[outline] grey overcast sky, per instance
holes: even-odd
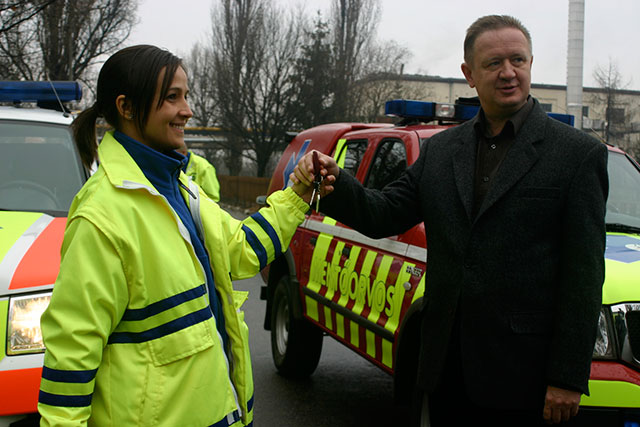
[[[489,14],[510,14],[520,19],[532,35],[534,57],[532,79],[534,83],[566,85],[566,68],[569,0],[381,0],[382,11],[377,37],[382,40],[394,40],[409,49],[413,56],[405,66],[405,73],[436,75],[443,77],[461,77],[462,47],[465,30],[478,17]],[[606,67],[610,62],[615,63],[628,89],[640,91],[640,0],[585,0],[585,19],[583,85],[589,87],[597,86],[593,78],[593,71],[598,66]],[[211,28],[210,9],[215,0],[141,0],[138,12],[140,20],[127,44],[149,43],[166,48],[183,57],[195,42],[205,39]],[[303,6],[310,15],[319,9],[326,18],[331,0],[273,0],[285,7]]]

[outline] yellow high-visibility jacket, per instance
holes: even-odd
[[[181,192],[204,239],[224,315],[231,349],[225,353],[209,304],[204,272],[191,243],[189,233],[167,201],[150,183],[124,148],[108,132],[99,147],[100,167],[80,191],[72,204],[63,243],[61,267],[49,307],[42,316],[41,323],[46,349],[38,408],[42,418],[41,425],[154,426],[207,426],[250,425],[252,421],[253,384],[248,343],[248,331],[240,307],[247,296],[232,289],[232,280],[251,277],[285,250],[309,206],[290,189],[273,193],[269,198],[267,207],[243,221],[236,220],[203,194],[185,174],[180,173]]]
[[[220,185],[217,176],[215,167],[206,159],[190,151],[189,161],[187,165],[185,173],[195,181],[204,191],[208,196],[216,202],[220,200]]]

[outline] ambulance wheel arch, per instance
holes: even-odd
[[[271,311],[271,344],[274,363],[279,373],[285,377],[302,378],[310,376],[315,370],[318,364],[322,350],[323,332],[304,319],[296,319],[293,314],[294,296],[291,291],[291,284],[288,274],[283,274],[278,281],[273,296]]]

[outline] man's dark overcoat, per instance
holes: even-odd
[[[322,211],[366,235],[377,238],[401,233],[424,220],[427,242],[427,261],[419,381],[428,392],[434,389],[445,360],[454,317],[459,316],[462,368],[469,395],[479,405],[526,409],[540,406],[548,384],[588,393],[588,380],[604,281],[605,209],[608,187],[606,146],[585,133],[549,118],[536,100],[534,107],[516,136],[477,215],[472,214],[477,141],[473,124],[469,122],[432,136],[422,149],[419,159],[397,180],[380,191],[365,189],[347,173],[339,174],[334,193],[322,200]]]

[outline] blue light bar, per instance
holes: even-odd
[[[478,112],[480,106],[469,104],[439,104],[431,102],[408,100],[393,100],[385,102],[385,114],[389,116],[394,116],[406,119],[415,119],[424,122],[429,122],[435,120],[442,120],[460,122],[472,119]],[[548,113],[549,117],[553,118],[570,126],[574,126],[574,115],[555,113]],[[441,106],[450,106],[455,105],[455,113],[451,114],[443,115],[438,112],[442,111],[450,111],[450,109],[442,109]]]
[[[575,122],[575,118],[573,115],[556,113],[547,113],[549,117],[553,118],[559,121],[569,125],[573,127]]]
[[[82,89],[79,83],[74,81],[56,81],[52,82],[46,81],[0,81],[0,102],[59,102],[67,102],[81,99],[82,95]]]
[[[385,103],[385,115],[415,119],[426,122],[434,120],[463,121],[470,119],[477,113],[479,107],[473,105],[451,104],[440,104],[432,102],[428,102],[409,100],[392,100]],[[450,106],[455,108],[453,112],[451,108],[440,108]]]
[[[406,100],[393,100],[385,102],[385,115],[394,116],[405,118],[410,118],[423,119],[430,118],[429,120],[435,117],[435,103],[429,102]]]
[[[478,112],[480,107],[475,105],[461,104],[456,104],[456,118],[461,121],[471,120]]]

